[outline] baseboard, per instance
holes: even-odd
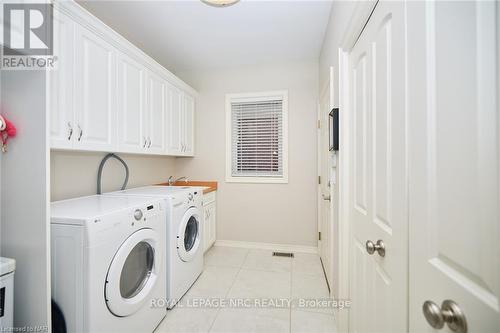
[[[266,243],[252,242],[248,242],[225,240],[216,240],[214,245],[217,246],[233,247],[253,249],[260,249],[278,251],[284,252],[307,253],[317,254],[318,252],[317,247],[311,246],[290,245],[280,244]]]

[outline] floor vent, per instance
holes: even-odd
[[[293,253],[283,252],[273,252],[273,256],[284,257],[288,257],[293,258],[294,256],[294,254]]]

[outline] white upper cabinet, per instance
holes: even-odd
[[[76,78],[75,82],[76,138],[77,149],[113,151],[116,147],[115,131],[116,127],[116,78],[115,74],[116,64],[116,50],[102,38],[82,26],[78,26],[76,30],[75,67]]]
[[[54,35],[56,36],[54,46],[54,52],[58,59],[57,66],[55,69],[49,72],[50,78],[50,123],[51,147],[63,149],[72,147],[74,136],[74,128],[73,89],[73,71],[74,65],[73,61],[74,49],[74,23],[70,18],[61,12],[54,11]]]
[[[182,140],[183,142],[182,136],[183,132],[182,127],[183,122],[182,119],[182,99],[183,95],[181,90],[169,84],[167,87],[168,111],[169,116],[168,123],[169,130],[168,137],[168,153],[172,155],[179,155],[183,152]]]
[[[169,121],[168,152],[170,155],[185,156],[194,156],[194,109],[195,105],[194,98],[190,95],[170,85],[167,88]]]
[[[192,156],[194,151],[194,99],[195,91],[122,37],[72,1],[54,3],[55,52],[58,57],[57,67],[50,73],[49,91],[48,96],[51,107],[51,148],[79,150],[186,156]]]
[[[193,97],[185,93],[183,95],[183,133],[184,155],[189,156],[194,156],[194,125],[195,127],[194,116],[195,102]]]
[[[147,84],[147,111],[144,118],[144,122],[147,135],[146,137],[147,143],[146,148],[150,153],[166,154],[166,136],[167,122],[166,99],[166,81],[161,78],[150,71],[148,71]]]
[[[146,107],[145,90],[145,68],[139,63],[124,55],[118,56],[118,124],[118,150],[125,152],[133,152],[138,153],[143,152],[147,142],[144,129],[145,124],[143,120]]]

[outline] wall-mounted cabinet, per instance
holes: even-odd
[[[118,56],[118,80],[117,84],[118,90],[118,116],[118,150],[139,153],[143,153],[147,142],[143,122],[146,106],[145,96],[146,86],[146,70],[140,63],[125,55]]]
[[[74,98],[75,117],[73,124],[75,149],[106,151],[116,150],[116,96],[117,88],[116,75],[116,49],[104,39],[84,27],[76,25],[75,49]]]
[[[153,154],[183,156],[194,156],[194,133],[195,91],[126,40],[73,2],[56,4],[55,24],[56,54],[59,60],[57,69],[50,73],[51,137],[51,148],[58,149],[101,151],[113,151],[125,153]]]

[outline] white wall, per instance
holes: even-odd
[[[50,311],[49,229],[48,214],[48,166],[47,119],[45,95],[45,71],[21,71],[0,71],[1,85],[0,101],[3,115],[10,119],[17,128],[17,136],[9,141],[9,151],[2,156],[1,183],[0,251],[2,256],[16,259],[14,295],[14,323],[16,327],[49,325]]]
[[[335,68],[335,87],[339,87],[338,74],[338,53],[345,31],[353,13],[357,2],[355,1],[333,1],[331,11],[330,18],[323,43],[319,60],[319,70],[320,88],[325,85],[329,78],[329,67],[332,66]],[[338,88],[336,88],[335,100],[338,101]]]
[[[317,63],[305,63],[273,64],[262,66],[252,66],[229,69],[220,69],[204,72],[180,73],[179,75],[194,87],[200,94],[197,101],[196,130],[196,158],[176,159],[176,175],[185,175],[197,180],[215,180],[219,182],[218,201],[217,239],[222,240],[271,243],[292,245],[317,246],[316,187],[317,180],[316,133],[316,120],[318,88]],[[289,184],[246,184],[225,182],[225,94],[288,89],[289,98]]]
[[[51,201],[96,194],[96,186],[98,166],[106,153],[57,151],[52,151],[50,160],[51,164]],[[127,154],[118,154],[128,165],[130,173],[128,187],[134,187],[155,184],[167,181],[169,176],[174,174],[174,166],[175,158],[162,156],[146,156]],[[121,163],[115,159],[108,159],[103,171],[102,184],[102,188],[103,192],[111,191],[120,189],[125,176],[125,172]]]

